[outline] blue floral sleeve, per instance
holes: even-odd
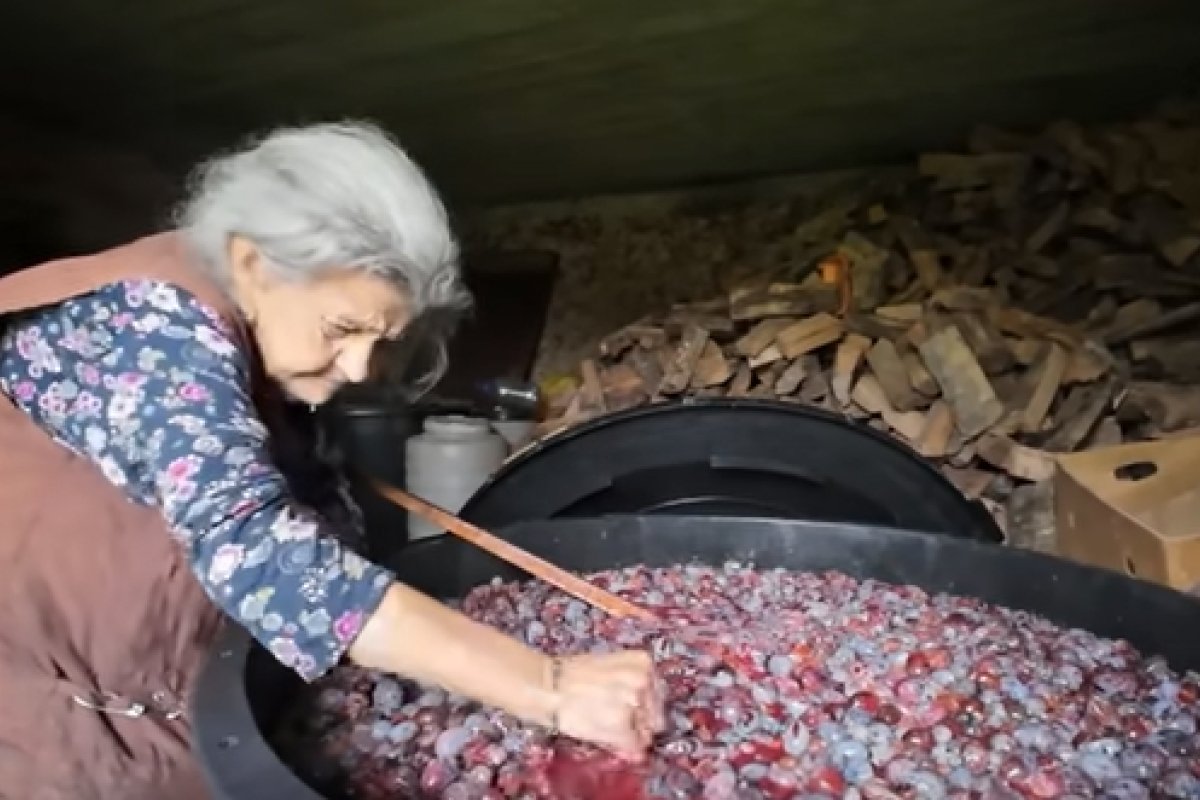
[[[161,282],[122,282],[14,320],[0,340],[0,387],[59,442],[94,461],[106,477],[136,501],[160,508],[172,533],[184,545],[194,572],[212,599],[277,657],[310,681],[337,663],[380,601],[393,576],[341,544],[325,519],[293,498],[284,475],[272,460],[266,428],[259,419],[249,393],[249,365],[219,318],[190,294]]]

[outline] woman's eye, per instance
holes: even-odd
[[[330,321],[325,321],[323,324],[323,335],[329,339],[337,339],[354,333],[353,328],[345,323]]]

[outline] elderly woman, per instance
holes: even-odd
[[[244,627],[278,659],[311,682],[343,659],[430,683],[636,757],[662,722],[649,656],[632,651],[552,659],[397,582],[390,573],[342,544],[351,515],[318,510],[276,458],[289,440],[279,412],[283,398],[314,406],[325,402],[343,385],[365,380],[377,346],[401,336],[422,313],[463,305],[454,244],[443,206],[421,172],[387,136],[368,125],[334,124],[279,131],[200,167],[174,230],[111,251],[33,267],[0,280],[0,386],[7,398],[0,408],[0,581],[5,619],[0,629],[0,797],[28,800],[182,798],[206,796],[188,750],[187,697],[223,614]]]

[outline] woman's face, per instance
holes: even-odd
[[[368,377],[372,353],[378,341],[398,338],[410,318],[407,300],[402,291],[383,278],[361,270],[332,270],[312,281],[294,282],[279,277],[249,241],[236,236],[229,244],[235,297],[255,336],[267,374],[280,384],[292,399],[314,405],[326,402],[343,384],[361,382]]]

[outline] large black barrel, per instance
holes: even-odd
[[[990,515],[977,503],[967,500],[939,471],[907,447],[867,426],[831,413],[786,402],[719,398],[656,404],[604,416],[546,440],[513,459],[470,499],[460,514],[480,526],[495,528],[529,520],[655,513],[772,517],[879,525],[992,541],[1002,537]]]
[[[598,570],[641,563],[664,565],[694,561],[718,565],[728,559],[748,560],[762,567],[842,571],[853,576],[915,585],[932,592],[950,592],[1042,615],[1060,624],[1087,629],[1103,636],[1126,639],[1145,653],[1163,655],[1176,670],[1200,669],[1200,637],[1184,633],[1200,629],[1200,600],[1114,572],[1083,566],[1054,557],[970,540],[868,526],[773,519],[656,516],[524,523],[505,530],[505,538],[573,570]],[[216,800],[322,800],[275,753],[263,732],[273,730],[300,686],[301,681],[237,628],[225,632],[203,674],[192,704],[196,749]],[[447,535],[411,544],[393,564],[402,580],[440,598],[457,598],[495,576],[517,577],[516,571],[485,553]]]

